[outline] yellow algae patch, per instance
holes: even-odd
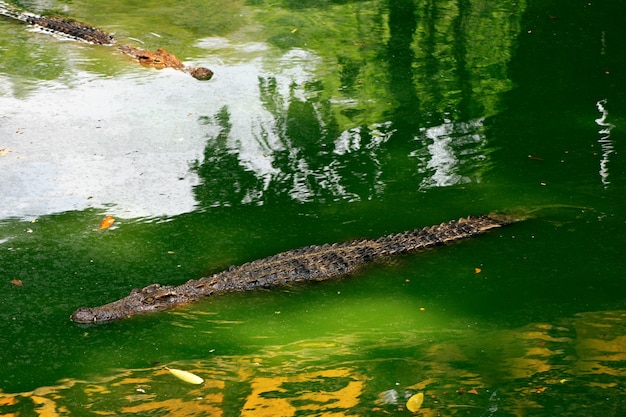
[[[60,408],[60,411],[57,411],[57,406],[56,402],[48,398],[37,396],[32,394],[30,397],[34,404],[40,406],[34,409],[38,416],[45,417],[56,417],[68,414],[68,410],[63,407]]]
[[[207,398],[199,399],[191,401],[185,401],[181,399],[172,399],[161,401],[150,402],[129,407],[122,407],[121,412],[127,413],[157,412],[179,417],[206,416],[217,417],[222,415],[223,411],[212,403],[217,399],[221,402],[221,398],[210,398],[212,396],[207,396]]]
[[[131,384],[132,385],[146,384],[152,382],[153,382],[153,380],[149,378],[139,378],[127,377],[118,382],[114,383],[110,385],[115,387],[125,385]]]
[[[251,383],[252,393],[248,396],[241,413],[241,417],[250,416],[260,417],[285,416],[294,416],[297,408],[291,404],[288,398],[283,398],[288,391],[280,386],[289,379],[285,377],[272,377],[270,378],[254,378]]]
[[[563,342],[567,343],[573,341],[567,337],[555,337],[543,332],[539,331],[534,331],[528,330],[530,331],[524,331],[518,336],[523,339],[536,340],[541,340],[547,342]],[[534,328],[539,328],[546,327],[546,332],[553,329],[549,326],[540,326],[538,325]]]
[[[293,416],[297,414],[312,414],[328,417],[335,415],[340,416],[350,415],[349,409],[358,405],[360,396],[363,392],[365,380],[356,377],[352,369],[340,368],[342,369],[327,370],[290,376],[270,377],[254,377],[250,382],[252,390],[245,403],[241,414],[243,416]]]
[[[13,405],[17,403],[17,401],[15,397],[15,394],[6,394],[0,393],[0,405]]]
[[[405,387],[409,389],[421,390],[425,390],[427,386],[437,382],[432,378],[428,378],[423,381],[422,381],[410,386]]]
[[[82,390],[87,394],[107,394],[111,392],[109,389],[102,385],[88,385]]]

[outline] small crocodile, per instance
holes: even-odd
[[[115,38],[111,35],[97,28],[76,21],[60,18],[43,16],[21,11],[0,0],[0,15],[32,25],[41,31],[65,39],[69,39],[92,44],[112,46],[116,43]],[[153,51],[138,48],[131,46],[118,46],[117,49],[122,53],[135,59],[142,65],[158,69],[171,68],[188,73],[198,80],[210,80],[214,74],[210,69],[202,67],[189,67],[183,64],[177,57],[161,48]]]
[[[304,281],[318,281],[350,274],[365,264],[379,258],[402,254],[443,244],[456,240],[471,237],[514,222],[521,219],[499,214],[472,216],[442,224],[388,236],[373,240],[359,240],[336,244],[314,245],[280,253],[276,255],[233,267],[211,276],[189,281],[179,286],[165,286],[153,284],[141,289],[135,289],[127,296],[119,300],[94,308],[81,307],[71,315],[71,320],[78,323],[99,323],[117,320],[139,314],[163,310],[194,302],[204,297],[235,291],[243,291]]]

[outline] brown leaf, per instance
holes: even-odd
[[[11,283],[16,286],[22,287],[23,286],[23,282],[21,280],[17,279],[13,279],[12,281],[11,279]]]

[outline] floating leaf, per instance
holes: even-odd
[[[11,149],[7,148],[0,148],[0,156],[3,156],[8,155],[11,151]]]
[[[13,279],[12,281],[11,279],[11,284],[15,285],[16,286],[21,286],[19,287],[23,286],[23,284],[21,280],[17,279]]]
[[[186,382],[193,384],[201,384],[205,381],[200,377],[199,376],[187,371],[182,370],[173,368],[166,368],[168,371],[178,378]]]
[[[406,404],[407,409],[411,411],[411,412],[415,412],[419,410],[421,407],[424,400],[424,394],[421,392],[414,395],[409,398]]]
[[[475,269],[475,273],[478,274],[482,272],[482,269],[477,267]]]
[[[115,221],[115,218],[111,216],[106,216],[102,221],[99,229],[101,230],[106,229],[113,225]]]

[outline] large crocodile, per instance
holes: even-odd
[[[357,240],[334,245],[309,246],[284,252],[273,256],[237,266],[211,276],[189,281],[179,286],[164,286],[153,284],[141,289],[135,289],[127,296],[119,300],[94,308],[81,307],[70,316],[73,321],[79,323],[98,323],[112,321],[139,314],[163,310],[196,301],[204,297],[232,291],[243,291],[303,281],[317,281],[350,274],[366,263],[376,259],[406,253],[439,245],[455,240],[471,237],[516,221],[514,217],[492,214],[464,218],[446,223],[371,240]]]
[[[0,15],[29,24],[43,32],[65,39],[69,39],[94,44],[110,46],[116,44],[115,37],[97,28],[72,20],[38,15],[21,11],[0,0]],[[142,65],[157,68],[155,69],[171,68],[188,73],[198,80],[210,80],[214,74],[210,69],[202,67],[189,67],[182,63],[177,57],[161,48],[153,51],[138,48],[131,46],[118,46],[118,50],[124,54],[133,57]]]

